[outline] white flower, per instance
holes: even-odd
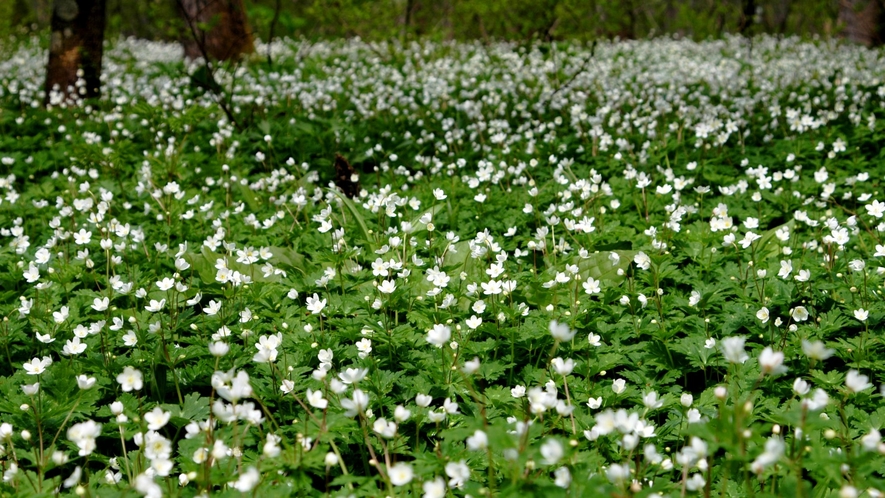
[[[344,414],[348,417],[352,417],[364,411],[368,406],[369,400],[368,395],[359,389],[355,389],[351,400],[346,398],[341,400],[341,406],[346,410]]]
[[[443,409],[447,414],[452,415],[459,413],[459,406],[457,402],[453,401],[449,398],[445,398],[443,405]]]
[[[143,377],[141,372],[130,366],[125,366],[123,372],[117,376],[116,380],[121,384],[121,389],[125,392],[129,392],[133,390],[140,390],[143,386]]]
[[[436,324],[428,331],[426,341],[437,347],[441,347],[451,339],[451,330],[448,326],[440,324]]]
[[[400,423],[404,422],[409,419],[411,415],[411,411],[407,409],[401,405],[397,405],[394,411],[394,419]]]
[[[135,346],[138,342],[138,338],[134,330],[129,330],[123,335],[122,339],[125,345],[129,347]]]
[[[403,486],[411,482],[414,476],[413,468],[407,463],[400,462],[392,466],[388,470],[388,476],[391,483],[395,486]]]
[[[210,343],[208,347],[210,354],[216,357],[222,357],[226,355],[230,350],[230,346],[226,343],[222,341],[216,341],[211,343]]]
[[[396,290],[396,286],[394,282],[390,280],[385,280],[377,287],[380,292],[386,294],[391,294]]]
[[[770,318],[769,311],[767,307],[763,307],[757,311],[756,315],[757,319],[758,319],[764,324],[768,322]]]
[[[643,270],[648,270],[650,267],[651,261],[648,255],[642,251],[639,251],[634,257],[634,262],[637,266],[639,268]]]
[[[809,317],[808,310],[803,306],[798,306],[792,310],[790,314],[793,319],[798,322],[806,321]]]
[[[204,313],[211,316],[216,315],[220,311],[221,307],[221,303],[211,299],[207,306],[203,308]]]
[[[721,341],[723,354],[728,362],[741,364],[744,363],[749,357],[744,350],[745,338],[738,336],[725,338]]]
[[[844,484],[840,489],[838,494],[838,498],[857,498],[860,494],[858,490],[853,486],[849,484]]]
[[[80,466],[77,466],[69,477],[63,481],[63,488],[71,488],[79,483],[82,475],[82,470]]]
[[[47,356],[42,359],[34,358],[29,362],[25,362],[23,365],[25,372],[29,375],[39,375],[43,373],[51,361],[47,362]]]
[[[565,360],[559,357],[553,359],[551,363],[554,369],[559,375],[566,376],[570,374],[574,368],[575,364],[574,360],[570,358]]]
[[[473,360],[466,361],[462,369],[463,372],[468,375],[472,375],[476,373],[479,369],[481,365],[480,361],[478,357],[475,356]]]
[[[328,405],[328,400],[324,399],[322,391],[314,391],[309,388],[308,387],[307,394],[308,403],[312,406],[319,409],[325,409]]]
[[[172,288],[175,284],[174,279],[168,277],[156,282],[156,285],[160,291],[167,291]]]
[[[358,351],[358,355],[360,359],[364,359],[369,356],[372,351],[372,344],[371,340],[367,338],[363,338],[355,343],[355,345]]]
[[[476,430],[473,435],[468,437],[466,440],[466,444],[468,449],[475,451],[485,450],[488,446],[488,437],[485,432],[480,430]]]
[[[783,366],[784,356],[783,352],[776,352],[770,347],[765,347],[758,358],[761,372],[764,374],[768,374],[772,375],[786,372],[787,368]]]
[[[166,299],[162,299],[158,301],[151,299],[149,305],[145,307],[146,311],[152,312],[159,312],[164,308],[166,303]]]
[[[84,229],[80,229],[79,232],[74,233],[74,240],[77,245],[83,245],[87,244],[91,241],[92,233]]]
[[[846,377],[846,388],[853,393],[858,393],[874,386],[869,382],[869,377],[860,373],[856,370],[849,370]]]
[[[835,352],[835,350],[827,348],[823,342],[819,340],[812,342],[802,339],[802,349],[804,354],[811,359],[822,361],[831,357]]]
[[[866,451],[876,451],[881,441],[881,435],[880,431],[874,428],[870,432],[865,435],[861,437],[861,443]]]
[[[586,293],[591,295],[600,293],[601,291],[600,282],[590,276],[582,285]]]
[[[375,420],[373,424],[373,431],[379,435],[384,438],[389,439],[393,438],[396,434],[397,429],[397,425],[393,422],[389,421],[382,417]]]
[[[821,389],[817,388],[813,393],[812,398],[808,399],[808,398],[802,400],[802,405],[811,411],[814,411],[822,409],[827,405],[829,401],[829,397],[827,393]]]
[[[472,330],[474,330],[479,327],[482,323],[482,318],[475,315],[473,315],[465,321],[466,325]]]
[[[247,493],[253,489],[261,481],[261,475],[255,467],[249,467],[245,472],[241,473],[237,481],[231,484],[233,488],[242,493]]]
[[[186,301],[187,306],[194,306],[200,302],[202,298],[202,294],[198,292],[194,297]]]
[[[154,431],[158,431],[168,423],[171,417],[171,412],[167,412],[158,406],[151,411],[144,414],[144,418],[148,425],[148,429]]]
[[[79,450],[78,455],[83,456],[89,455],[96,449],[95,439],[101,435],[101,425],[91,420],[75,424],[70,427],[67,432],[67,437],[78,446]]]
[[[780,460],[784,453],[785,447],[783,440],[779,437],[771,437],[766,442],[764,452],[757,457],[751,464],[751,469],[754,473],[759,474],[763,472],[768,467],[776,463]]]
[[[588,341],[590,345],[595,347],[599,347],[602,345],[600,336],[591,332],[591,333],[588,334]]]
[[[606,476],[612,484],[621,484],[627,481],[630,476],[630,466],[627,464],[611,464],[605,471]]]
[[[56,324],[60,324],[64,322],[69,316],[69,310],[68,306],[62,306],[59,312],[53,312],[53,318]]]
[[[227,372],[215,371],[211,378],[211,385],[222,398],[228,402],[235,403],[242,399],[252,397],[252,390],[248,373],[242,370],[238,371],[234,376],[234,368]]]
[[[78,385],[81,390],[85,390],[89,389],[95,385],[96,381],[96,377],[89,377],[85,375],[78,375],[76,378]]]
[[[885,203],[881,202],[877,200],[873,200],[872,203],[868,204],[864,206],[868,213],[876,218],[882,218],[885,213]]]
[[[79,337],[75,336],[73,339],[66,341],[66,343],[61,353],[67,356],[77,355],[85,351],[87,347],[86,344],[81,342]]]
[[[858,321],[864,322],[868,319],[869,315],[868,311],[861,308],[860,309],[854,310],[853,314]]]
[[[780,269],[778,275],[780,278],[785,279],[789,276],[792,271],[792,262],[788,260],[781,260],[780,263]]]
[[[747,232],[744,237],[739,243],[743,249],[749,248],[752,243],[761,238],[761,236],[752,232]]]
[[[314,314],[320,314],[325,307],[327,303],[327,299],[320,299],[318,294],[314,293],[312,297],[307,297],[306,302],[308,311]]]
[[[446,485],[445,480],[441,477],[437,477],[432,480],[427,480],[421,485],[424,492],[423,498],[444,498],[446,495]]]
[[[570,486],[572,478],[569,469],[566,467],[559,467],[554,473],[555,481],[554,479],[554,484],[559,487],[566,489]]]
[[[40,277],[39,269],[32,263],[30,263],[28,269],[22,274],[28,283],[32,283],[37,281]]]
[[[706,481],[701,473],[694,473],[686,482],[686,488],[691,491],[697,491],[704,487],[706,483]]]
[[[612,385],[612,389],[615,394],[620,394],[624,392],[626,388],[626,380],[622,378],[617,378],[619,379],[614,379]]]
[[[338,376],[344,384],[352,384],[357,383],[364,379],[368,372],[368,369],[354,368],[348,368],[342,372],[340,372]]]
[[[550,322],[549,327],[550,332],[554,339],[562,342],[566,342],[570,341],[574,338],[576,331],[570,329],[568,325],[564,323],[560,323],[554,320]]]
[[[564,449],[561,443],[557,439],[549,438],[541,445],[540,452],[546,464],[551,465],[555,465],[564,455]]]
[[[328,348],[329,349],[320,349],[317,355],[318,360],[322,363],[331,363],[334,357],[334,353],[332,349]]]
[[[663,406],[663,401],[659,400],[657,392],[653,391],[644,395],[642,399],[645,407],[650,410],[659,408]]]
[[[293,391],[295,386],[294,381],[293,381],[289,379],[285,379],[281,381],[280,390],[282,393],[287,394]]]

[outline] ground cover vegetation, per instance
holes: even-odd
[[[702,43],[664,39],[594,44],[279,42],[256,46],[256,54],[274,53],[272,67],[260,56],[236,66],[184,65],[180,45],[120,40],[106,51],[101,100],[71,104],[54,95],[43,108],[44,53],[33,43],[9,47],[0,66],[0,237],[0,312],[0,457],[3,492],[10,495],[281,496],[880,496],[883,488],[882,295],[885,219],[882,151],[884,86],[881,51],[793,39],[731,37]]]

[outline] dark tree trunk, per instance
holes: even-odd
[[[410,34],[412,16],[414,8],[414,0],[407,0],[406,4],[404,24],[403,33],[402,38],[404,42],[409,38]]]
[[[191,60],[201,57],[217,60],[227,60],[236,59],[243,55],[254,51],[253,37],[246,18],[243,0],[179,0],[179,6],[185,19],[187,32],[182,40],[186,57]]]
[[[772,26],[778,34],[786,34],[787,26],[791,10],[791,5],[790,0],[781,0],[774,3],[773,19]]]
[[[26,1],[27,0],[14,0],[12,9],[10,26],[14,28],[18,28],[27,21],[30,13],[30,9]]]
[[[101,83],[100,79],[101,73],[105,24],[105,0],[55,0],[52,13],[50,45],[45,84],[45,104],[54,104],[75,101],[81,98],[96,98],[100,96]],[[78,86],[78,73],[82,69],[83,87]]]
[[[32,0],[30,5],[36,16],[36,21],[39,28],[46,28],[50,23],[53,0]]]
[[[743,6],[741,20],[739,28],[739,34],[745,35],[751,26],[756,12],[756,4],[755,0],[743,0]]]
[[[881,45],[883,41],[882,31],[883,17],[883,10],[878,0],[839,0],[839,19],[844,27],[843,35],[850,41],[867,46]]]

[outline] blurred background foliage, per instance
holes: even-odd
[[[438,40],[542,40],[616,38],[629,39],[663,35],[675,35],[696,40],[736,33],[749,35],[763,33],[830,38],[845,29],[838,11],[847,3],[860,10],[865,3],[881,0],[245,0],[248,18],[256,38],[264,40],[283,36],[322,39],[358,36],[366,40],[409,39],[417,37]],[[174,0],[107,0],[107,39],[120,36],[159,40],[179,40],[185,32]],[[0,37],[23,36],[48,32],[52,0],[0,0]]]

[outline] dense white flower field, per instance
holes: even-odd
[[[179,46],[120,39],[106,53],[102,101],[71,105],[56,95],[42,108],[45,54],[36,43],[5,47],[0,65],[0,236],[0,306],[5,317],[0,328],[0,458],[3,493],[12,495],[281,496],[882,496],[885,483],[883,376],[884,156],[885,73],[881,52],[818,41],[732,38],[701,43],[663,39],[586,45],[308,43],[289,41],[260,46],[254,61],[232,67],[185,66]]]

